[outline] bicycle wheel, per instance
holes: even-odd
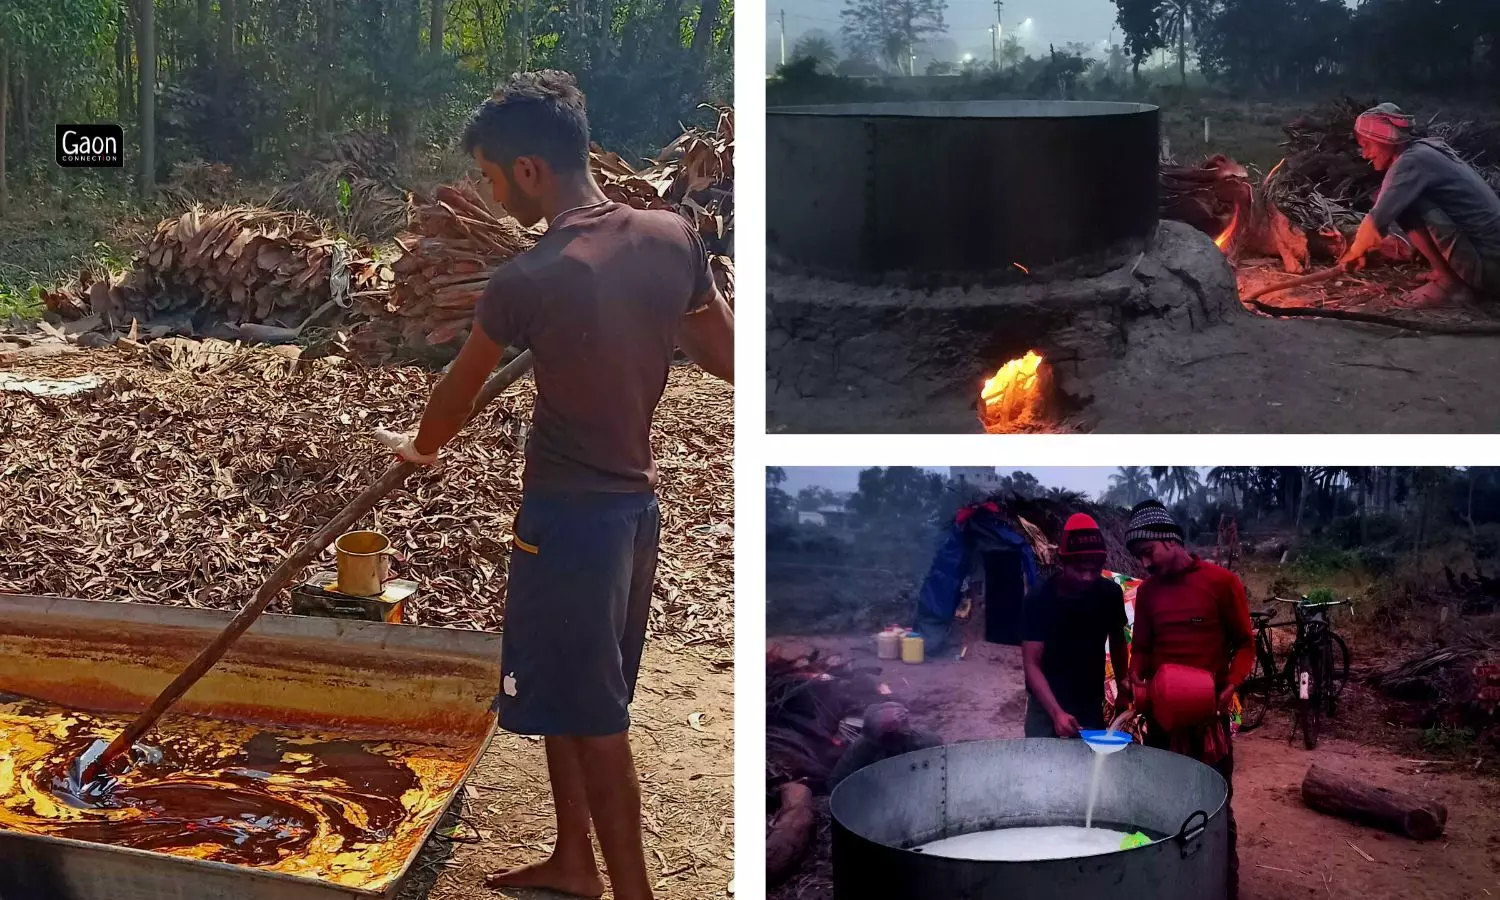
[[[1310,650],[1304,658],[1299,669],[1298,702],[1302,717],[1302,727],[1306,749],[1315,750],[1318,740],[1323,699],[1321,690],[1323,661],[1318,653]],[[1306,697],[1303,697],[1300,680],[1305,673],[1307,681]]]
[[[1261,726],[1269,709],[1278,680],[1275,674],[1266,670],[1262,659],[1258,655],[1250,676],[1242,684],[1237,694],[1242,704],[1240,732],[1251,731]]]
[[[1337,703],[1347,685],[1350,663],[1349,649],[1343,639],[1335,633],[1329,632],[1330,643],[1327,648],[1328,678],[1325,684],[1327,714],[1332,717],[1337,715]]]

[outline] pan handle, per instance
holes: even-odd
[[[1174,839],[1178,842],[1182,859],[1186,859],[1197,853],[1202,848],[1202,842],[1198,840],[1206,830],[1208,822],[1208,816],[1205,811],[1200,809],[1189,815],[1182,825]]]

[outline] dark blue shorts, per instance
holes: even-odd
[[[502,642],[502,685],[496,702],[500,727],[519,734],[555,736],[604,736],[626,731],[645,638],[658,550],[660,515],[654,493],[525,494],[514,524]]]

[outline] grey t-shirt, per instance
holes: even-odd
[[[1470,166],[1428,143],[1417,141],[1401,154],[1386,173],[1375,205],[1370,215],[1381,236],[1387,235],[1392,224],[1397,223],[1420,197],[1443,210],[1472,242],[1481,256],[1500,260],[1500,195]]]

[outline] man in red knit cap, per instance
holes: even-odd
[[[1122,587],[1100,575],[1106,558],[1104,538],[1096,522],[1085,514],[1075,514],[1067,520],[1058,548],[1059,568],[1038,591],[1026,598],[1023,611],[1023,661],[1028,698],[1025,737],[1077,738],[1081,729],[1105,729],[1103,708],[1105,685],[1103,647],[1108,644],[1123,703],[1129,700],[1130,691],[1126,676],[1126,617]]]
[[[1248,675],[1254,662],[1253,634],[1244,587],[1236,575],[1189,552],[1184,545],[1184,534],[1165,507],[1153,499],[1132,508],[1126,536],[1127,548],[1148,576],[1137,592],[1131,650],[1131,676],[1136,696],[1143,701],[1148,697],[1147,684],[1159,665],[1172,662],[1212,673],[1218,698],[1216,713],[1205,721],[1168,732],[1153,720],[1147,704],[1147,745],[1184,754],[1216,769],[1227,781],[1229,802],[1233,796],[1233,764],[1229,711],[1236,690]],[[1237,829],[1231,806],[1228,812],[1230,900],[1237,897],[1238,874]]]

